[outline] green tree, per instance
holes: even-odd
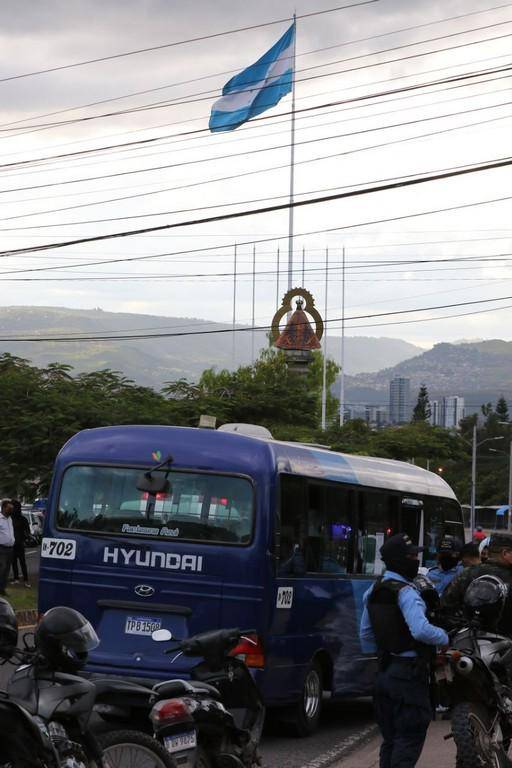
[[[429,397],[427,387],[423,383],[420,387],[416,404],[414,408],[412,422],[427,422],[431,415],[431,411]]]
[[[507,400],[501,395],[497,402],[495,412],[499,419],[499,421],[509,421],[509,412]]]
[[[206,413],[217,417],[218,423],[233,422],[257,423],[267,427],[278,437],[288,436],[298,430],[303,437],[305,430],[315,431],[320,419],[323,366],[323,359],[320,353],[315,353],[313,361],[306,375],[300,375],[288,369],[285,354],[267,348],[254,364],[240,367],[234,371],[207,369],[196,384],[188,383],[182,379],[167,383],[162,390],[173,407],[187,423],[196,425],[201,414]],[[338,401],[329,391],[339,369],[330,359],[327,365],[327,414],[330,419],[336,414]]]

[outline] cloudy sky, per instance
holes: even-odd
[[[227,79],[254,61],[287,30],[287,21],[177,45],[168,44],[274,21],[334,7],[338,3],[317,0],[247,3],[234,0],[122,0],[5,1],[0,38],[0,92],[3,109],[0,130],[2,252],[188,220],[286,202],[289,188],[290,95],[258,121],[215,136],[207,131],[209,111]],[[297,30],[295,189],[297,200],[375,185],[379,182],[508,158],[512,99],[509,71],[491,71],[511,65],[512,4],[489,0],[381,0],[361,6],[298,19]],[[328,317],[336,334],[341,310],[341,253],[346,253],[346,314],[348,318],[424,308],[423,312],[346,321],[349,334],[399,337],[423,345],[466,338],[511,338],[512,300],[434,310],[430,307],[512,296],[512,249],[511,200],[488,202],[510,195],[509,167],[296,209],[293,286],[304,282],[324,312],[326,248],[329,260]],[[0,268],[2,305],[50,305],[231,321],[234,252],[237,245],[237,321],[251,322],[253,246],[256,250],[256,324],[267,324],[287,286],[288,212],[278,212],[36,252],[3,256]],[[157,46],[163,48],[72,67],[67,65]],[[434,84],[469,72],[475,77]],[[65,156],[100,147],[101,151]]]

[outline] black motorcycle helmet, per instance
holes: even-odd
[[[79,612],[69,607],[56,607],[47,611],[43,616],[35,633],[35,646],[51,670],[74,673],[81,669],[86,663],[89,651],[99,646],[99,638],[89,621]]]
[[[431,580],[425,574],[419,574],[415,578],[413,583],[426,605],[428,614],[431,615],[435,613],[440,607],[440,599],[439,594]]]
[[[466,591],[464,597],[464,607],[466,615],[472,619],[474,618],[479,620],[483,629],[494,630],[501,619],[508,593],[508,587],[499,577],[489,574],[485,574],[475,579],[471,582]]]
[[[0,658],[6,660],[11,658],[17,646],[18,634],[18,627],[16,617],[13,609],[7,600],[0,598]]]

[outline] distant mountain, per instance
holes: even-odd
[[[5,352],[31,360],[38,367],[56,361],[72,365],[77,372],[109,368],[120,371],[140,384],[159,388],[164,382],[183,377],[195,381],[206,367],[231,368],[233,364],[232,336],[229,325],[210,322],[198,319],[108,312],[100,310],[79,310],[56,307],[28,307],[0,307],[0,333],[1,337],[30,335],[47,336],[78,334],[98,335],[102,333],[123,332],[137,334],[143,333],[154,334],[154,338],[130,339],[125,341],[41,342],[0,342],[0,353]],[[417,354],[421,349],[405,341],[387,338],[359,337],[347,337],[345,341],[346,369],[348,373],[373,372],[387,366],[393,366]],[[240,331],[235,336],[235,365],[250,363],[251,358],[251,331]],[[333,336],[328,339],[328,352],[339,362],[340,352],[340,338]],[[157,334],[173,333],[178,334],[194,330],[203,331],[222,330],[222,333],[187,336],[161,337]],[[268,344],[265,332],[255,332],[254,345],[256,353]]]
[[[507,399],[512,400],[512,342],[500,340],[489,340],[472,343],[438,343],[430,350],[377,372],[365,372],[352,377],[347,377],[347,398],[355,402],[387,402],[390,380],[396,376],[411,378],[411,393],[414,398],[421,383],[426,383],[431,400],[443,395],[461,395],[465,397],[469,406],[468,410],[476,410],[480,404],[489,401],[495,402],[502,393]]]

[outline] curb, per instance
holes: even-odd
[[[18,624],[18,628],[22,629],[34,626],[37,624],[37,620],[38,614],[37,610],[33,609],[29,610],[22,610],[16,611],[16,617]]]

